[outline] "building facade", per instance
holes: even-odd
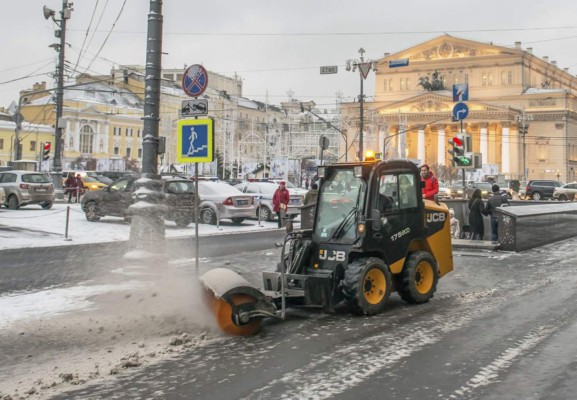
[[[364,142],[384,151],[386,156],[415,159],[436,166],[449,166],[448,140],[462,130],[472,135],[474,152],[482,153],[483,172],[501,175],[508,179],[559,179],[563,181],[574,181],[577,167],[577,79],[548,58],[534,55],[531,48],[523,49],[519,41],[509,48],[444,35],[394,54],[387,54],[377,62],[374,101],[366,103]],[[467,118],[461,122],[453,120],[453,84],[468,83],[469,99],[466,103],[470,111]],[[343,104],[343,113],[348,121],[358,121],[358,103]],[[389,60],[409,59],[409,66],[398,68],[388,68]]]

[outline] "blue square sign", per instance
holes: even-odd
[[[179,120],[178,125],[177,160],[180,162],[189,162],[193,163],[200,162],[212,162],[214,158],[213,149],[214,151],[213,134],[213,119]]]

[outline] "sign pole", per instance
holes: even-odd
[[[198,203],[198,176],[199,178],[198,169],[198,164],[196,161],[195,166],[195,237],[196,241],[195,246],[196,246],[195,253],[195,257],[196,273],[198,277],[199,271],[199,231],[198,227],[199,219],[200,215],[198,211],[199,204]]]

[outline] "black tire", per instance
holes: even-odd
[[[375,315],[382,311],[391,293],[391,274],[388,268],[383,261],[377,258],[363,258],[353,262],[345,269],[344,288],[345,301],[353,313],[360,315]]]
[[[434,295],[436,290],[439,277],[436,263],[433,258],[428,252],[419,251],[410,254],[400,275],[397,282],[397,290],[401,298],[406,302],[410,304],[420,304],[428,302]]]
[[[540,192],[534,192],[532,195],[532,199],[537,201],[542,199],[542,196]]]
[[[559,201],[567,201],[568,199],[568,197],[566,195],[562,194],[559,197]]]
[[[246,218],[238,217],[236,218],[231,218],[231,219],[233,223],[233,224],[238,225],[242,224],[242,223],[245,219]]]
[[[92,202],[88,202],[85,206],[85,216],[88,221],[93,222],[97,222],[100,220],[100,216],[97,215],[96,210],[96,206],[95,202],[91,201]]]
[[[10,195],[8,198],[6,205],[7,205],[7,208],[14,210],[16,210],[20,208],[20,205],[16,196],[17,195]]]
[[[43,209],[51,209],[53,206],[53,202],[45,202],[40,204]]]
[[[177,227],[184,228],[188,226],[192,221],[190,218],[184,217],[180,217],[175,220]]]
[[[206,224],[210,224],[215,225],[216,223],[216,213],[211,208],[207,207],[200,211],[200,222]]]
[[[260,219],[263,221],[269,221],[269,222],[273,220],[273,214],[271,210],[268,207],[264,206],[260,206],[259,211]]]

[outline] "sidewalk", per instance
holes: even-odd
[[[124,222],[122,218],[110,217],[103,218],[98,222],[88,222],[79,204],[69,204],[58,200],[50,210],[45,210],[37,205],[23,207],[18,210],[10,210],[4,207],[0,207],[0,250],[23,248],[32,248],[127,241],[130,234],[130,224]],[[240,225],[234,225],[231,221],[223,220],[219,226],[203,224],[198,224],[199,236],[203,236],[278,229],[277,222],[269,222],[253,220],[246,220]],[[174,222],[165,221],[167,239],[189,237],[196,235],[194,222],[185,228],[178,228]],[[67,213],[69,214],[68,233],[66,229]]]

